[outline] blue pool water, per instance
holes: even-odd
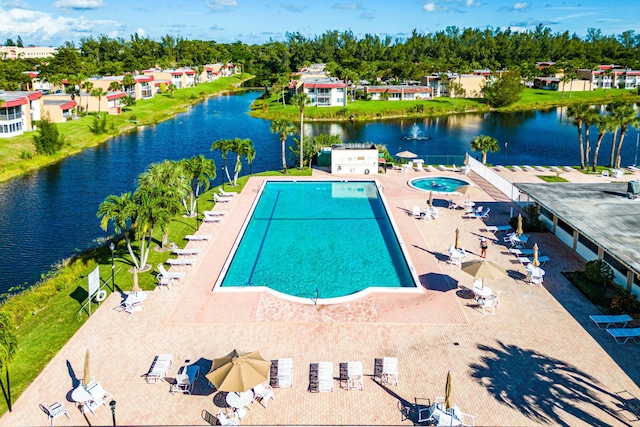
[[[421,178],[417,178],[409,181],[409,185],[414,188],[425,191],[430,191],[444,193],[449,193],[454,192],[457,187],[470,184],[468,181],[461,179],[446,177],[423,177]]]
[[[371,181],[347,182],[318,181],[294,182],[271,181],[266,183],[221,283],[222,287],[265,286],[288,295],[304,298],[315,298],[317,288],[319,299],[331,298],[349,295],[370,287],[416,287],[415,282],[375,183]]]

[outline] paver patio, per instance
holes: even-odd
[[[113,310],[123,298],[117,293],[110,296],[14,404],[13,411],[0,418],[2,426],[47,425],[47,418],[38,408],[38,404],[63,400],[73,419],[56,418],[57,426],[89,424],[70,401],[70,392],[82,372],[86,348],[91,349],[92,373],[117,402],[116,417],[118,425],[205,425],[202,410],[215,414],[224,403],[223,393],[215,393],[204,378],[214,358],[224,356],[235,348],[244,351],[259,350],[265,359],[294,358],[294,387],[277,389],[267,409],[254,403],[242,425],[411,425],[411,420],[402,421],[398,403],[443,395],[447,371],[453,375],[453,399],[465,413],[474,414],[476,425],[639,425],[640,345],[618,345],[587,318],[598,311],[564,277],[561,272],[581,269],[584,262],[549,233],[534,234],[531,238],[551,260],[546,265],[544,287],[530,286],[523,280],[525,268],[497,241],[488,248],[488,259],[506,267],[510,277],[486,283],[496,292],[501,291],[497,315],[484,315],[473,304],[470,276],[444,261],[459,227],[461,244],[474,260],[479,256],[479,236],[496,237],[485,230],[485,224],[506,224],[511,208],[519,209],[474,174],[468,176],[486,192],[471,199],[492,209],[488,221],[461,218],[461,212],[443,208],[437,221],[416,220],[406,213],[415,205],[424,206],[429,194],[407,187],[407,180],[418,176],[455,175],[451,173],[424,174],[391,172],[377,176],[409,255],[423,286],[418,293],[377,292],[337,305],[296,304],[263,292],[212,292],[212,288],[250,208],[262,178],[252,178],[241,194],[220,208],[230,212],[221,224],[203,224],[198,232],[213,235],[210,241],[188,243],[204,249],[195,267],[186,270],[188,278],[171,290],[150,291],[143,310],[130,316]],[[341,390],[336,382],[332,393],[307,393],[309,364],[321,361],[332,361],[337,372],[339,362],[362,361],[366,377],[363,391]],[[202,371],[191,395],[170,395],[170,383],[147,384],[144,377],[155,355],[171,353],[175,361],[167,376],[174,377],[181,365],[196,363]],[[375,357],[391,356],[399,358],[399,386],[384,388],[372,378]],[[112,425],[112,414],[106,406],[86,416],[91,425]],[[448,197],[435,196],[435,206],[444,206]],[[313,179],[328,179],[332,176],[315,170]]]

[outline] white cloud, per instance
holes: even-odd
[[[69,9],[84,10],[97,9],[103,7],[103,0],[59,0],[53,3],[54,7],[61,9]]]
[[[469,8],[470,7],[479,7],[483,4],[479,1],[471,0],[465,0],[465,7]]]
[[[514,4],[512,8],[517,11],[522,10],[528,9],[529,8],[529,4],[526,2],[518,2]]]
[[[357,2],[353,2],[355,3],[339,3],[333,4],[332,8],[334,9],[351,10],[360,10],[362,9],[362,5]]]
[[[146,31],[142,28],[141,27],[136,30],[137,35],[142,38],[146,37]]]
[[[0,33],[15,34],[21,34],[23,38],[36,38],[42,40],[50,40],[56,37],[60,32],[71,31],[77,26],[78,22],[70,18],[62,17],[54,18],[47,13],[23,9],[14,9],[6,10],[0,9]]]
[[[215,11],[227,11],[230,9],[229,8],[237,6],[237,0],[207,0],[206,5],[211,9]]]
[[[428,3],[423,6],[423,10],[427,12],[433,12],[437,10],[437,5],[434,3]]]
[[[32,9],[31,6],[21,0],[7,0],[2,3],[2,7],[3,6],[8,9],[18,8],[19,9]]]

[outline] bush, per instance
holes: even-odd
[[[105,113],[100,119],[96,117],[94,117],[93,124],[88,126],[90,130],[93,134],[98,135],[103,134],[107,132],[107,116]]]
[[[31,151],[27,150],[21,150],[20,154],[20,158],[24,160],[29,160],[33,158],[33,154]]]
[[[34,144],[37,153],[48,155],[53,154],[60,150],[64,144],[65,140],[64,136],[60,134],[55,123],[54,124],[46,114],[39,123],[37,134],[33,136]]]
[[[523,218],[523,232],[546,232],[547,230],[546,225],[539,219],[539,215],[537,206],[533,204],[529,204],[523,208],[525,215]],[[517,217],[510,218],[510,224],[515,230],[517,226]]]
[[[610,305],[610,300],[607,296],[604,288],[590,281],[584,272],[576,272],[572,273],[567,273],[566,276],[572,283],[575,286],[592,302],[597,305],[605,307]]]
[[[600,285],[605,288],[613,284],[614,276],[612,268],[605,262],[601,260],[594,260],[586,263],[585,268],[585,274],[588,279],[593,282]]]
[[[631,314],[640,314],[640,302],[635,295],[633,295],[628,291],[624,289],[619,288],[611,301],[611,308],[614,313],[620,314],[624,313]]]

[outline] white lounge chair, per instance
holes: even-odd
[[[589,318],[597,325],[599,329],[607,329],[611,327],[623,328],[626,327],[627,323],[633,320],[631,316],[627,314],[621,315],[590,315]]]
[[[475,212],[469,213],[464,215],[463,218],[480,219],[487,219],[490,211],[490,208],[485,208],[481,213]]]
[[[444,165],[440,164],[439,166],[438,164],[438,169],[442,171],[450,171],[452,170]]]
[[[202,251],[202,248],[186,248],[182,249],[180,248],[176,248],[178,249],[173,249],[172,252],[177,255],[188,256],[195,256],[199,255]]]
[[[56,402],[50,405],[45,405],[39,404],[41,410],[47,414],[50,427],[54,426],[54,420],[62,415],[66,415],[69,420],[72,420],[70,415],[64,406],[61,402]]]
[[[166,263],[172,266],[194,266],[197,260],[198,259],[190,258],[178,258],[176,259],[168,259],[167,258]]]
[[[208,211],[203,211],[204,216],[205,215],[214,216],[224,216],[229,212],[225,210],[206,210]]]
[[[535,169],[541,172],[549,172],[549,169],[543,166],[535,166]]]
[[[618,344],[625,344],[629,340],[633,340],[635,343],[637,338],[640,338],[640,328],[610,328],[605,330],[613,337]]]
[[[424,168],[423,167],[423,163],[420,162],[415,164],[415,170],[418,172],[426,172]]]
[[[627,167],[628,170],[633,173],[640,172],[640,168],[639,168],[634,165],[631,165]]]
[[[523,165],[522,168],[524,170],[530,172],[535,170],[532,166],[528,165]]]
[[[435,172],[438,170],[430,164],[426,166],[427,171],[430,172]]]
[[[203,222],[210,223],[210,222],[219,223],[223,221],[224,217],[225,216],[219,216],[204,215],[203,220]]]
[[[503,233],[508,231],[512,229],[513,228],[509,225],[504,225],[500,226],[487,226],[485,227],[488,232],[492,232],[495,236],[496,233]]]
[[[494,166],[494,169],[499,172],[502,172],[506,170],[506,168],[502,165],[498,165]]]
[[[161,354],[156,357],[153,362],[149,370],[146,375],[146,379],[147,383],[157,383],[158,380],[165,381],[165,376],[172,364],[173,359],[171,354]]]
[[[420,207],[416,205],[417,206],[414,206],[412,211],[412,215],[414,218],[421,219],[422,217],[422,213]]]
[[[563,166],[562,168],[567,172],[571,172],[575,171],[575,169],[569,166]]]
[[[158,266],[157,267],[162,277],[168,279],[181,279],[185,277],[186,276],[186,272],[168,272],[162,264],[158,264]]]
[[[610,170],[602,170],[601,175],[603,177],[608,177],[610,176],[609,171]]]
[[[347,362],[347,389],[357,389],[363,391],[364,385],[363,375],[362,362]]]
[[[318,392],[329,392],[333,391],[333,362],[318,362]]]
[[[277,360],[277,387],[292,387],[292,358],[282,358]]]
[[[550,168],[553,172],[557,173],[561,173],[564,172],[562,169],[556,166],[550,166]]]
[[[186,239],[190,241],[207,241],[211,239],[212,237],[213,236],[208,234],[205,234],[201,235],[186,235],[185,238]]]
[[[217,193],[214,193],[214,202],[219,203],[224,203],[232,201],[232,197],[225,197],[221,196]]]
[[[232,197],[238,194],[237,192],[228,192],[224,190],[221,188],[218,189],[218,190],[221,196],[224,197]]]
[[[388,385],[398,385],[398,359],[391,357],[384,357],[382,364],[382,370],[381,383]]]
[[[512,170],[518,172],[522,172],[523,170],[522,168],[516,165],[513,165],[512,168]]]

